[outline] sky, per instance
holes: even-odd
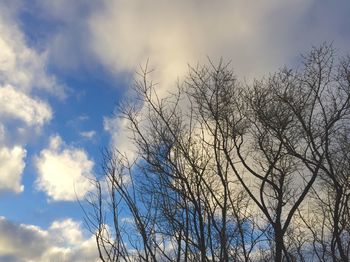
[[[157,92],[162,96],[172,89],[188,73],[188,65],[194,65],[208,62],[208,56],[215,62],[222,58],[231,64],[238,78],[245,81],[271,73],[286,65],[297,66],[302,53],[325,42],[332,43],[338,55],[350,54],[350,2],[346,0],[296,0],[292,1],[274,0],[257,1],[249,0],[154,0],[150,1],[138,0],[50,0],[0,0],[0,261],[98,261],[94,239],[83,223],[84,215],[77,199],[83,199],[92,188],[89,179],[101,176],[102,149],[116,146],[124,152],[132,154],[124,121],[118,118],[115,107],[129,96],[137,70],[148,61],[153,70],[152,77],[158,83]]]

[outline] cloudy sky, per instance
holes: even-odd
[[[206,62],[208,56],[216,62],[221,57],[230,62],[240,79],[250,79],[272,72],[285,65],[297,65],[301,53],[326,41],[332,42],[338,54],[350,54],[350,2],[346,0],[296,0],[292,1],[270,0],[222,0],[218,1],[204,0],[101,0],[97,1],[75,0],[0,0],[0,261],[78,261],[95,261],[97,257],[93,237],[84,229],[82,212],[76,198],[82,199],[92,189],[88,179],[100,174],[101,150],[106,147],[116,145],[125,150],[129,147],[123,127],[123,122],[113,116],[114,107],[127,95],[136,70],[149,59],[160,93],[170,90],[178,79],[185,75],[188,69],[187,65]]]

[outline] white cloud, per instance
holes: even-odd
[[[44,90],[61,98],[65,96],[64,89],[61,85],[58,84],[56,78],[52,75],[48,74],[46,68],[47,60],[45,52],[39,53],[32,48],[28,47],[25,37],[17,25],[17,23],[13,18],[9,16],[7,8],[3,4],[0,13],[0,85],[8,85],[15,86],[17,90],[28,93],[34,88],[41,90]]]
[[[97,249],[94,237],[85,238],[81,228],[81,224],[70,219],[61,220],[53,222],[47,231],[37,226],[22,224],[17,224],[10,221],[3,217],[0,217],[0,261],[19,261],[23,262],[34,261],[42,262],[51,261],[57,261],[68,262],[72,261],[83,262],[81,261],[89,262],[98,261]]]
[[[24,169],[25,165],[24,160],[26,156],[26,150],[19,146],[14,146],[13,148],[9,148],[5,147],[0,148],[0,192],[5,191],[12,191],[16,193],[19,193],[23,191],[24,187],[21,183],[22,173]]]
[[[83,235],[80,229],[80,225],[76,222],[71,219],[65,219],[67,220],[55,221],[54,221],[50,227],[50,232],[54,234],[59,236],[59,238],[55,240],[63,245],[67,245],[69,246],[74,245],[78,245],[83,242]]]
[[[80,132],[80,135],[85,138],[87,139],[91,139],[96,135],[96,131],[90,130],[92,131],[86,131]]]
[[[21,120],[29,126],[41,126],[52,118],[52,112],[50,106],[46,103],[37,99],[35,99],[17,90],[11,86],[6,86],[4,87],[0,87],[0,105],[1,103],[0,112],[0,118],[2,117]]]
[[[37,188],[47,193],[50,198],[55,201],[74,201],[77,197],[80,198],[84,197],[87,192],[92,189],[93,185],[91,184],[89,179],[93,178],[93,170],[94,162],[88,158],[87,153],[82,149],[72,147],[65,145],[59,136],[54,136],[50,138],[50,144],[48,148],[41,151],[39,156],[36,158],[35,163],[38,171]]]
[[[109,133],[111,137],[111,141],[110,145],[112,148],[117,147],[122,154],[127,154],[127,156],[131,159],[132,159],[137,155],[135,154],[137,149],[134,144],[130,142],[130,138],[131,139],[133,135],[129,128],[129,123],[127,119],[116,116],[114,117],[110,117],[112,118],[105,117],[103,123],[104,127],[105,128],[103,129]]]

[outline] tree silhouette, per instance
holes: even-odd
[[[136,158],[131,158],[116,149],[105,151],[104,176],[96,182],[96,191],[92,192],[88,200],[93,208],[86,213],[86,218],[91,230],[95,233],[101,261],[325,261],[350,261],[350,213],[349,209],[350,187],[349,169],[350,63],[350,57],[337,58],[331,45],[324,44],[302,57],[302,66],[297,70],[285,68],[251,84],[245,84],[238,81],[230,68],[230,64],[219,63],[190,69],[185,81],[165,97],[158,97],[155,84],[148,79],[149,73],[146,66],[135,85],[136,102],[129,102],[120,107],[119,114],[128,121],[131,140],[137,149]]]

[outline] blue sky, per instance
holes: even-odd
[[[215,62],[221,57],[230,61],[239,79],[250,79],[272,72],[285,65],[296,65],[301,54],[325,41],[332,42],[340,55],[350,53],[350,2],[346,0],[329,1],[311,0],[282,1],[278,0],[259,1],[231,0],[214,1],[182,0],[177,1],[159,0],[150,1],[132,0],[71,1],[67,0],[0,0],[0,261],[48,261],[55,256],[64,261],[96,261],[96,254],[93,240],[82,224],[83,214],[76,200],[77,195],[82,200],[91,187],[86,178],[100,175],[101,153],[102,148],[117,146],[123,151],[132,154],[132,149],[124,123],[113,114],[117,104],[130,94],[130,89],[136,70],[149,59],[151,67],[155,69],[152,77],[159,83],[157,92],[162,96],[172,89],[177,80],[187,74],[187,64],[204,63],[209,55]],[[19,249],[19,243],[27,247]]]

